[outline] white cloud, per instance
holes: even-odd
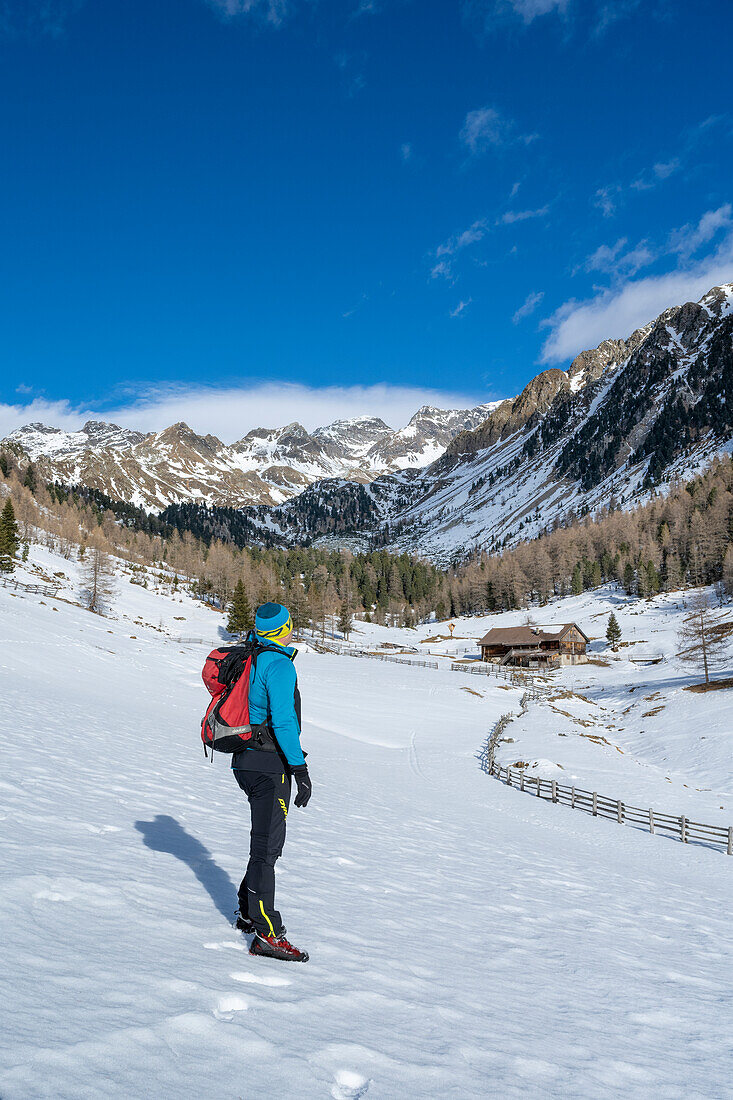
[[[487,30],[505,21],[508,16],[519,16],[526,26],[532,23],[536,18],[555,12],[562,15],[566,13],[571,0],[464,0],[464,7],[467,14],[478,19],[479,23],[484,25]]]
[[[588,257],[582,266],[586,272],[599,271],[619,277],[635,275],[642,268],[654,262],[657,256],[646,241],[642,241],[632,249],[626,250],[627,238],[621,237],[612,245],[602,245],[598,248]]]
[[[547,214],[549,206],[545,205],[544,207],[532,210],[514,211],[506,211],[497,221],[496,225],[507,225],[535,218],[541,217]]]
[[[633,276],[640,270],[664,256],[677,255],[684,261],[689,260],[703,245],[709,243],[721,230],[733,227],[733,207],[728,203],[716,209],[705,212],[697,223],[691,223],[672,231],[666,244],[660,247],[654,247],[644,239],[631,249],[627,249],[628,239],[622,236],[612,245],[602,244],[578,267],[573,272],[574,276],[579,270],[604,272],[616,280]]]
[[[502,118],[496,109],[487,106],[468,112],[459,135],[461,141],[474,156],[487,151],[492,146],[501,145],[508,137],[509,124]]]
[[[535,133],[529,134],[518,134],[515,123],[504,118],[495,107],[485,106],[468,112],[458,137],[472,156],[479,156],[494,148],[517,142],[529,144],[539,136]]]
[[[434,256],[437,261],[431,269],[431,278],[443,277],[449,279],[453,278],[453,265],[450,259],[464,249],[482,240],[488,231],[488,227],[485,219],[479,219],[465,230],[453,236],[436,248]]]
[[[12,38],[39,33],[57,37],[63,34],[67,22],[84,4],[86,0],[0,0],[0,37],[8,37]]]
[[[680,159],[674,158],[667,162],[660,162],[653,165],[653,171],[658,180],[662,180],[666,179],[679,169],[681,165]]]
[[[568,9],[569,0],[509,0],[516,14],[521,17],[525,24],[529,24],[537,17],[554,12],[562,14]]]
[[[426,404],[444,408],[469,408],[487,400],[486,395],[467,394],[420,387],[387,385],[311,387],[281,382],[268,382],[255,385],[217,389],[180,386],[152,389],[127,403],[101,409],[76,406],[67,401],[34,400],[28,403],[0,404],[0,438],[24,424],[37,421],[69,431],[78,430],[87,419],[111,421],[139,431],[156,431],[183,420],[200,434],[212,433],[230,444],[255,427],[278,427],[297,420],[310,430],[338,419],[362,415],[379,416],[395,427],[405,424],[419,407]]]
[[[704,244],[708,243],[721,229],[730,227],[732,223],[733,207],[728,203],[715,210],[708,211],[702,216],[697,224],[688,224],[675,231],[670,238],[670,250],[676,252],[684,257],[688,257],[692,255]]]
[[[16,428],[28,423],[39,422],[69,431],[74,431],[83,424],[85,420],[99,418],[96,413],[75,408],[66,400],[53,401],[42,398],[37,398],[30,402],[11,404],[0,403],[0,438],[4,437]]]
[[[616,201],[621,189],[616,185],[601,187],[595,192],[593,204],[602,211],[604,217],[612,217],[616,210]]]
[[[278,26],[288,13],[290,8],[289,0],[206,0],[209,5],[227,19],[231,19],[241,15],[254,14],[263,17],[265,21]]]
[[[654,164],[650,170],[644,172],[631,182],[629,186],[636,191],[644,191],[653,189],[661,182],[665,181],[682,167],[680,158],[673,158],[666,162],[658,162]]]
[[[467,300],[461,300],[457,306],[452,310],[449,313],[450,318],[457,318],[465,311],[472,302],[472,297]]]
[[[728,115],[714,115],[691,127],[687,128],[680,133],[678,154],[663,160],[657,160],[650,168],[646,168],[628,183],[613,183],[598,189],[593,197],[593,204],[600,209],[606,218],[614,215],[618,206],[628,192],[645,193],[656,188],[682,170],[689,163],[698,159],[700,146],[706,143],[719,145],[724,136],[720,128],[729,126]],[[618,15],[620,6],[619,0],[614,0]]]
[[[558,364],[571,359],[581,351],[596,346],[605,338],[624,338],[671,306],[697,300],[710,288],[733,280],[733,232],[729,232],[714,252],[694,263],[689,263],[669,273],[622,282],[600,291],[593,297],[584,301],[572,300],[565,303],[543,323],[551,330],[542,350],[541,363]]]
[[[521,320],[533,313],[544,297],[544,292],[530,292],[524,302],[514,313],[512,319],[513,324],[517,325]]]
[[[430,273],[432,279],[442,278],[451,279],[453,278],[453,268],[450,260],[443,259],[436,263],[432,268]]]
[[[487,231],[486,220],[480,219],[473,223],[470,227],[459,234],[454,235],[450,239],[437,247],[435,254],[437,258],[446,255],[453,255],[464,248],[481,240]]]

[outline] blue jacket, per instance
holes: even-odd
[[[255,666],[250,676],[249,702],[250,720],[253,725],[269,720],[276,739],[282,753],[292,768],[305,763],[300,743],[300,724],[296,707],[297,675],[292,661],[296,651],[293,647],[278,646],[282,653],[267,649],[257,655]],[[259,750],[247,749],[233,757],[232,765],[236,770],[237,758]]]

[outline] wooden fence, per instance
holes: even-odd
[[[329,640],[325,642],[311,638],[309,642],[317,651],[378,660],[406,665],[436,669],[449,667],[450,671],[468,674],[500,678],[515,686],[528,686],[532,692],[533,676],[527,673],[482,663],[471,663],[451,662],[449,666],[433,660],[379,653],[354,646]],[[532,698],[540,697],[533,693]]]
[[[531,674],[517,670],[499,666],[495,664],[483,662],[470,663],[452,662],[450,666],[451,671],[497,678],[501,678],[514,685],[522,685],[531,683],[533,678]]]
[[[690,842],[722,847],[728,855],[733,855],[733,826],[715,826],[693,821],[683,815],[677,816],[629,805],[621,800],[609,798],[598,793],[560,784],[555,780],[547,780],[525,775],[525,770],[514,767],[503,767],[493,760],[493,753],[486,752],[486,771],[508,785],[543,799],[584,811],[593,816],[603,817],[653,833],[660,833],[674,837],[685,843]]]
[[[365,651],[348,649],[343,649],[340,654],[351,656],[379,660],[384,662],[397,663],[403,665],[408,665],[435,669],[439,668],[439,662],[422,659],[417,659],[377,653],[369,651]]]
[[[0,577],[0,586],[11,588],[34,594],[43,595],[49,598],[56,598],[60,585],[53,586],[38,584],[30,584],[19,581],[11,577]]]

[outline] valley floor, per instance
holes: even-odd
[[[0,588],[0,733],[3,738],[1,935],[5,946],[0,1094],[6,1100],[34,1097],[319,1098],[617,1097],[706,1098],[733,1096],[730,1039],[733,934],[730,919],[732,861],[719,852],[674,843],[529,798],[481,773],[475,756],[500,713],[519,710],[520,690],[450,672],[305,652],[298,659],[314,797],[306,810],[290,809],[288,842],[278,868],[279,903],[293,941],[312,952],[304,967],[253,959],[229,924],[248,844],[248,808],[222,760],[206,764],[197,735],[205,697],[199,670],[221,620],[184,597],[165,597],[121,582],[115,618],[100,618],[73,604]],[[651,775],[662,771],[662,734],[644,743]],[[172,630],[208,638],[206,642],[173,641]],[[623,743],[636,758],[638,726]],[[720,776],[723,762],[712,754],[709,772]],[[478,634],[482,624],[469,619],[460,630]],[[556,760],[580,770],[582,758]],[[603,785],[627,782],[617,771]],[[674,776],[686,768],[680,749]],[[552,764],[547,738],[538,746]],[[563,622],[578,615],[562,608]]]

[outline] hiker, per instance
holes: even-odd
[[[253,730],[260,723],[263,731],[256,747],[248,747],[233,754],[232,767],[237,782],[248,798],[251,812],[250,854],[246,872],[238,891],[239,907],[236,917],[236,927],[254,936],[249,953],[289,961],[307,961],[309,956],[288,942],[280,913],[275,908],[275,863],[283,850],[292,779],[297,783],[295,806],[306,807],[311,795],[311,783],[300,742],[300,696],[293,661],[297,651],[289,646],[294,626],[288,610],[281,604],[268,602],[257,608],[255,622],[256,656],[252,663],[249,687],[249,715]]]

